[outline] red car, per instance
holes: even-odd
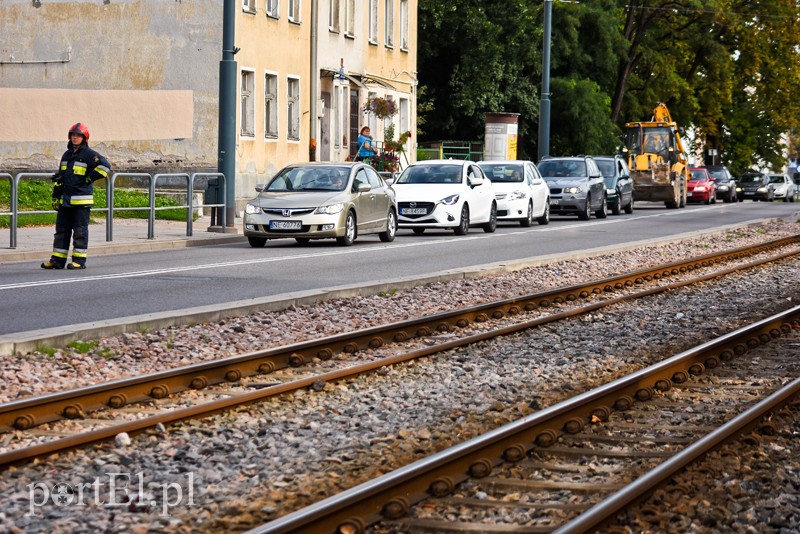
[[[690,168],[691,177],[687,189],[687,201],[690,202],[694,201],[703,202],[707,205],[716,202],[717,185],[706,169],[702,168]]]

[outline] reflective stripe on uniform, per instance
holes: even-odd
[[[54,257],[66,259],[68,256],[68,251],[61,249],[53,249],[52,256]]]
[[[73,249],[73,253],[72,254],[73,258],[84,258],[84,260],[87,256],[87,251],[85,250]]]
[[[67,168],[68,161],[62,161],[60,166],[60,170],[65,171]]]
[[[86,163],[78,162],[74,162],[73,165],[73,174],[81,176],[85,176],[87,169],[87,165]]]
[[[108,174],[110,170],[108,167],[102,165],[98,165],[94,170],[105,178],[107,178]]]
[[[73,195],[70,199],[70,205],[76,206],[79,205],[93,205],[93,195]]]

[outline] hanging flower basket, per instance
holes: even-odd
[[[364,108],[365,112],[373,113],[378,118],[384,120],[393,116],[398,112],[397,106],[394,100],[380,97],[374,97],[368,100]]]

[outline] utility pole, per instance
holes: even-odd
[[[238,67],[234,57],[239,50],[234,45],[235,23],[237,0],[224,0],[223,11],[223,37],[222,58],[220,62],[219,112],[218,171],[225,176],[226,199],[225,214],[225,227],[233,227],[235,223],[235,187],[236,149],[236,92]]]
[[[542,83],[540,103],[538,152],[538,161],[549,154],[550,120],[550,54],[551,34],[552,0],[544,0],[544,24],[543,47],[542,74]]]

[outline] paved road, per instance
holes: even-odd
[[[270,241],[264,249],[251,248],[239,238],[219,245],[97,256],[92,256],[90,268],[84,271],[44,271],[29,262],[0,265],[0,294],[3,299],[0,344],[31,339],[64,338],[71,331],[91,331],[102,326],[118,332],[123,324],[150,322],[151,327],[172,321],[207,320],[231,307],[259,308],[284,306],[287,300],[302,303],[324,291],[357,292],[368,286],[370,292],[403,287],[413,279],[464,276],[460,273],[523,262],[538,263],[553,255],[580,254],[636,242],[648,242],[771,218],[797,218],[799,204],[745,202],[739,204],[693,205],[681,210],[668,210],[657,204],[639,203],[633,215],[611,216],[604,220],[579,221],[574,218],[554,218],[550,225],[525,228],[514,225],[501,225],[496,234],[486,234],[480,229],[472,229],[467,236],[455,236],[450,232],[426,232],[422,237],[401,229],[394,243],[382,244],[375,235],[358,239],[353,247],[339,247],[331,240],[298,247],[293,240]]]

